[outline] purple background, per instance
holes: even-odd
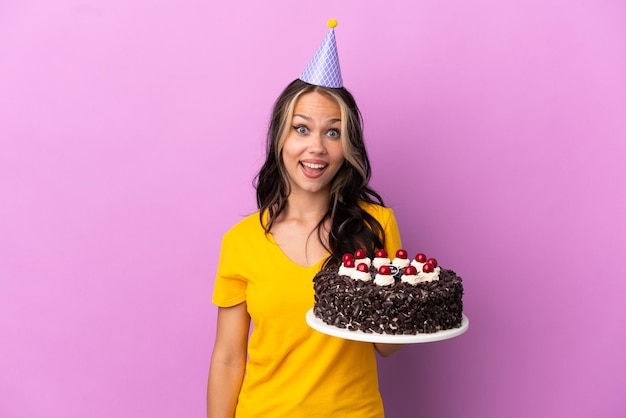
[[[380,364],[381,388],[390,418],[623,417],[626,413],[626,336],[626,241],[626,3],[622,0],[328,1],[308,2],[278,1],[110,0],[106,2],[67,0],[3,0],[0,11],[0,416],[9,418],[204,417],[207,370],[215,331],[216,308],[209,303],[221,236],[231,224],[255,209],[251,179],[262,161],[264,133],[273,99],[287,83],[298,76],[326,33],[326,19],[338,18],[337,38],[344,79],[362,108],[376,187],[395,210],[408,252],[425,252],[464,277],[470,330],[463,336],[443,342],[410,346]]]

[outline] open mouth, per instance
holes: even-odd
[[[304,162],[300,162],[300,163],[304,168],[309,169],[318,170],[322,170],[327,167],[327,164],[312,163]]]
[[[300,165],[302,168],[302,172],[304,176],[310,179],[315,179],[319,178],[324,175],[325,171],[329,165],[328,163],[321,162],[308,162],[300,161]]]

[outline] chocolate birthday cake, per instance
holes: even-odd
[[[341,266],[329,267],[319,272],[313,279],[315,296],[314,315],[328,325],[351,330],[358,330],[368,333],[393,334],[404,334],[433,333],[438,331],[461,327],[463,307],[462,299],[463,293],[462,279],[452,270],[440,268],[435,258],[428,258],[422,253],[417,254],[413,260],[408,260],[407,251],[400,249],[392,261],[388,258],[385,250],[378,250],[374,259],[368,258],[363,250],[358,250],[353,254],[344,254]]]

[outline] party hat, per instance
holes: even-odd
[[[304,70],[299,78],[307,83],[315,85],[333,88],[341,88],[343,85],[334,33],[334,29],[337,25],[336,19],[332,19],[327,22],[330,30],[314,55]]]

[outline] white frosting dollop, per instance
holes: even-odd
[[[372,261],[372,265],[377,269],[386,264],[390,264],[390,259],[386,257],[375,257]]]
[[[385,275],[378,273],[377,273],[374,280],[374,283],[379,286],[385,286],[392,285],[396,282],[395,281],[394,277],[391,275]]]
[[[355,280],[367,281],[371,281],[372,279],[370,274],[369,271],[365,272],[360,271],[356,269],[355,268],[350,277]]]
[[[338,274],[341,275],[351,277],[351,276],[355,270],[355,268],[353,267],[344,267],[346,266],[342,263],[338,270]]]
[[[403,268],[409,265],[410,261],[407,257],[406,259],[396,257],[396,258],[393,259],[392,264],[399,268]]]
[[[368,268],[370,267],[372,262],[370,258],[366,257],[365,258],[359,259],[354,259],[355,265],[355,266],[359,266],[357,265],[363,263],[365,264],[369,267]]]
[[[412,285],[415,285],[420,282],[419,277],[418,275],[402,275],[401,280],[403,282],[408,283]]]
[[[428,273],[422,272],[424,271],[419,271],[417,277],[418,275],[419,282],[429,282],[439,280],[440,267],[436,267],[432,272]]]
[[[423,267],[425,263],[420,262],[414,259],[410,264],[415,267],[418,272],[422,271]]]

